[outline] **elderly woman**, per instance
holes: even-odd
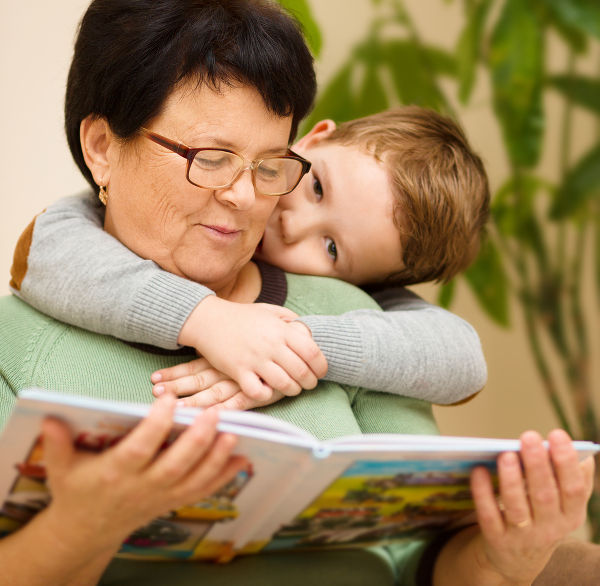
[[[374,307],[372,300],[353,286],[333,280],[287,274],[250,260],[277,199],[271,196],[292,191],[309,164],[286,148],[314,97],[315,84],[311,58],[294,21],[269,2],[258,0],[94,0],[82,21],[67,87],[66,122],[70,147],[82,172],[99,190],[106,203],[105,230],[142,257],[171,272],[211,288],[222,298],[250,304],[258,300],[292,306],[299,313],[322,313]],[[221,567],[207,564],[110,561],[126,536],[158,514],[212,493],[226,482],[245,464],[241,456],[231,456],[235,438],[216,434],[214,417],[205,414],[166,451],[156,455],[170,429],[175,400],[167,395],[158,400],[148,417],[122,442],[102,454],[85,457],[74,450],[67,429],[55,421],[46,421],[44,429],[52,503],[29,524],[0,542],[0,563],[13,584],[139,584],[294,583],[362,584],[367,583],[510,584],[530,581],[542,568],[561,537],[581,522],[591,482],[591,464],[581,467],[567,437],[559,432],[550,436],[550,457],[535,434],[524,436],[522,453],[530,494],[525,494],[521,469],[510,454],[499,462],[504,513],[497,508],[489,478],[481,471],[472,478],[483,532],[473,527],[430,545],[416,541],[390,550],[254,555]],[[0,299],[0,416],[3,424],[21,388],[35,386],[105,398],[151,402],[149,376],[155,369],[180,362],[186,351],[171,354],[86,332],[44,316],[14,297]],[[430,406],[416,400],[322,382],[312,391],[265,408],[270,414],[291,421],[320,437],[362,432],[435,433]],[[193,181],[182,158],[172,151],[180,144],[199,145],[192,151],[203,180]],[[226,159],[232,164],[227,178],[212,179],[212,170]],[[547,486],[553,487],[553,499],[547,499]]]

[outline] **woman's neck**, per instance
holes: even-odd
[[[257,298],[261,292],[262,282],[260,271],[254,262],[248,262],[241,270],[238,274],[234,282],[223,288],[215,291],[217,296],[226,300],[241,303],[253,303]]]

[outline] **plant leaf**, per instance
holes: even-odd
[[[373,114],[386,109],[389,104],[385,91],[378,74],[377,65],[371,64],[367,66],[359,95],[357,99],[357,108],[360,112],[362,116]]]
[[[449,308],[455,295],[456,285],[456,280],[454,279],[449,282],[441,286],[438,293],[437,301],[440,306],[445,308]]]
[[[307,44],[315,57],[319,57],[322,45],[322,36],[318,25],[314,19],[309,4],[307,0],[278,0],[280,5],[297,19],[301,23]]]
[[[550,214],[553,219],[560,219],[571,216],[581,210],[589,200],[600,196],[600,142],[594,148],[581,158],[577,164],[568,172],[557,192]]]
[[[568,26],[575,27],[600,39],[600,3],[596,0],[542,0],[554,13],[559,21]]]
[[[600,114],[600,79],[576,75],[559,75],[548,78],[548,84],[556,89],[560,92],[567,98],[571,100],[576,104]]]
[[[546,21],[552,26],[573,51],[580,54],[587,50],[588,46],[588,37],[586,32],[566,21],[554,10],[550,8],[546,0],[535,0],[537,6],[541,8]]]
[[[393,40],[383,44],[381,53],[385,63],[390,70],[398,98],[403,104],[414,104],[427,107],[440,111],[449,111],[450,107],[445,97],[436,83],[434,64],[428,61],[428,56],[426,51],[414,42],[401,40]]]
[[[499,233],[506,237],[511,237],[531,249],[537,260],[541,272],[548,271],[549,259],[544,234],[537,216],[535,202],[538,194],[543,191],[554,193],[554,187],[539,177],[528,174],[520,174],[518,179],[513,176],[502,186],[493,199],[491,209],[491,214]]]
[[[596,296],[599,307],[600,305],[600,210],[597,210],[595,216],[593,224],[594,229],[595,247],[595,275],[597,295]]]
[[[508,280],[498,251],[492,241],[488,239],[484,243],[479,255],[474,264],[465,271],[464,275],[466,280],[481,306],[491,318],[499,324],[506,327],[509,325],[508,295]]]
[[[355,117],[354,97],[352,85],[352,80],[353,66],[352,62],[348,62],[339,70],[329,82],[317,98],[317,102],[315,107],[307,119],[302,123],[301,134],[303,134],[309,129],[318,121],[325,118],[331,118],[338,122],[350,120]]]
[[[491,0],[484,0],[469,7],[467,17],[467,23],[460,36],[456,50],[458,75],[460,83],[459,88],[459,99],[465,105],[468,101],[474,84],[477,65],[480,53],[480,47],[486,18],[491,4]]]
[[[458,71],[457,60],[453,54],[441,48],[433,46],[423,46],[422,50],[425,60],[431,67],[432,72],[438,75],[445,75],[454,78],[458,75]]]
[[[526,2],[522,0],[507,0],[494,30],[491,42],[489,59],[492,76],[494,109],[501,125],[509,156],[515,166],[533,167],[539,160],[544,123],[542,105],[542,82],[544,50],[544,41],[541,24]]]

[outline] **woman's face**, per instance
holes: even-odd
[[[240,271],[251,258],[278,198],[255,193],[250,172],[246,170],[230,188],[217,190],[196,187],[186,180],[187,162],[184,158],[144,137],[127,144],[112,140],[107,151],[109,175],[106,179],[108,195],[105,229],[142,258],[153,260],[164,269],[207,286],[221,294],[227,294],[235,285]],[[291,126],[291,117],[279,117],[268,111],[261,97],[254,88],[222,86],[220,93],[206,87],[187,83],[177,88],[166,101],[162,113],[147,125],[149,130],[190,147],[210,147],[231,149],[248,160],[255,160],[266,154],[285,154]]]

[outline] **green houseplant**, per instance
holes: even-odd
[[[489,317],[503,326],[509,327],[509,301],[515,298],[524,318],[532,357],[554,411],[562,427],[576,437],[600,442],[600,415],[593,405],[589,328],[598,328],[587,316],[592,310],[583,298],[583,258],[591,249],[595,268],[595,303],[600,302],[600,76],[577,74],[577,62],[600,37],[600,3],[595,0],[463,0],[464,24],[457,32],[454,50],[448,51],[424,42],[407,6],[402,0],[370,0],[372,17],[366,37],[359,39],[339,68],[321,89],[316,106],[305,127],[326,116],[342,121],[372,113],[398,103],[423,105],[456,116],[452,103],[469,106],[477,76],[487,75],[491,86],[491,107],[501,132],[509,171],[493,195],[490,234],[475,264],[463,276]],[[546,144],[544,137],[550,121],[543,102],[549,93],[560,94],[562,115],[551,122],[560,128],[558,180],[541,175],[538,164]],[[583,155],[574,156],[573,116],[575,108],[583,108],[594,115],[597,122],[596,141]],[[280,0],[281,4],[300,18],[317,60],[323,38],[307,0]],[[550,34],[558,36],[568,55],[565,70],[551,72],[547,47]],[[588,510],[593,540],[600,543],[600,472]],[[441,287],[439,302],[448,307],[453,299],[454,283]],[[454,84],[442,84],[443,78],[452,78]]]

